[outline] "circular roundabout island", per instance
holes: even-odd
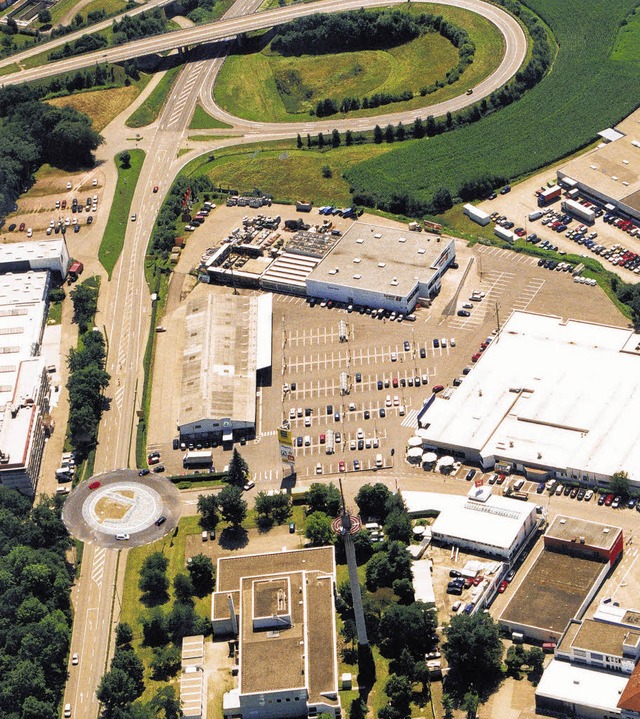
[[[83,541],[97,544],[101,546],[115,548],[147,544],[156,540],[174,529],[181,515],[181,504],[178,490],[171,482],[156,475],[140,477],[137,470],[121,469],[95,476],[77,486],[68,497],[63,507],[62,518],[70,534]]]

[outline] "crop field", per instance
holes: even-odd
[[[255,121],[281,122],[313,119],[309,112],[319,100],[329,97],[338,100],[347,97],[360,97],[380,92],[397,93],[408,89],[416,93],[423,87],[445,78],[447,72],[458,63],[458,51],[439,34],[431,33],[394,48],[322,55],[308,55],[300,57],[284,57],[270,51],[269,45],[259,52],[228,57],[219,73],[213,93],[217,103],[231,114]],[[455,96],[477,83],[493,71],[500,61],[503,46],[501,35],[493,25],[476,14],[458,9],[420,3],[417,7],[410,7],[408,11],[416,15],[422,12],[438,14],[467,30],[476,47],[475,62],[467,68],[459,81],[425,97],[417,96],[412,100],[387,106],[387,111],[423,107]],[[381,112],[380,108],[350,112],[349,117],[372,116]]]
[[[302,197],[311,199],[317,204],[349,205],[351,199],[349,185],[342,177],[345,168],[366,158],[380,155],[390,150],[390,146],[368,144],[321,151],[286,147],[285,143],[278,143],[280,147],[275,148],[264,145],[265,150],[248,147],[222,149],[215,152],[216,161],[197,160],[185,168],[185,174],[192,176],[207,175],[215,184],[244,191],[251,191],[256,187],[267,193],[272,194],[277,201],[294,202]],[[323,169],[326,165],[331,169],[332,178],[323,177]]]
[[[611,0],[605,4],[582,0],[571,3],[560,3],[555,0],[529,0],[528,4],[550,27],[558,41],[559,51],[550,74],[514,104],[471,125],[434,138],[403,143],[384,155],[364,161],[348,171],[348,178],[356,189],[364,189],[386,198],[394,192],[403,191],[422,200],[429,200],[438,187],[448,187],[454,194],[464,181],[488,175],[498,175],[514,178],[528,174],[572,152],[588,143],[598,131],[616,123],[637,106],[638,100],[634,90],[640,78],[639,66],[640,24],[634,14],[628,24],[624,24],[635,4],[635,0]]]
[[[130,105],[140,92],[142,87],[135,84],[127,86],[103,90],[89,91],[52,99],[47,102],[57,107],[70,106],[86,114],[92,119],[94,129],[99,132]]]

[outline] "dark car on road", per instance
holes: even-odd
[[[162,464],[158,464],[153,468],[153,472],[156,473],[161,473],[165,471],[165,466]]]

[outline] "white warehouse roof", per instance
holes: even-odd
[[[456,538],[463,541],[509,551],[516,543],[527,523],[534,523],[532,517],[535,513],[535,504],[491,494],[489,486],[476,490],[473,486],[468,496],[451,495],[414,491],[403,491],[402,496],[410,514],[423,514],[429,510],[440,512],[431,527],[432,533],[435,538],[441,537]],[[481,500],[473,499],[477,491]]]
[[[486,464],[494,457],[529,466],[565,470],[570,474],[606,477],[624,469],[635,483],[640,483],[640,336],[629,329],[515,311],[468,376],[447,402],[437,398],[421,420],[426,430],[426,441],[441,447],[457,447]]]
[[[552,659],[545,670],[536,690],[536,699],[544,698],[579,706],[587,706],[614,715],[621,713],[617,707],[621,695],[629,679],[628,675],[612,672],[607,672]]]

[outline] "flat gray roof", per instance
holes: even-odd
[[[559,171],[615,200],[620,201],[636,209],[640,209],[640,120],[640,110],[636,110],[614,128],[623,137],[607,143],[602,143],[595,148],[570,161],[559,169]],[[609,137],[614,137],[610,129],[606,131]]]
[[[587,546],[610,551],[622,529],[612,525],[607,525],[578,518],[561,515],[557,515],[544,536],[574,543],[581,544],[581,538],[585,538],[583,543]]]
[[[350,227],[335,246],[309,275],[308,279],[318,282],[332,283],[357,289],[379,292],[402,297],[408,295],[418,282],[426,283],[439,269],[438,261],[450,241],[425,232],[420,233],[407,230],[356,222]]]
[[[258,296],[202,293],[187,303],[185,322],[185,344],[182,369],[180,425],[207,419],[230,418],[235,421],[255,423],[256,370],[258,349]]]

